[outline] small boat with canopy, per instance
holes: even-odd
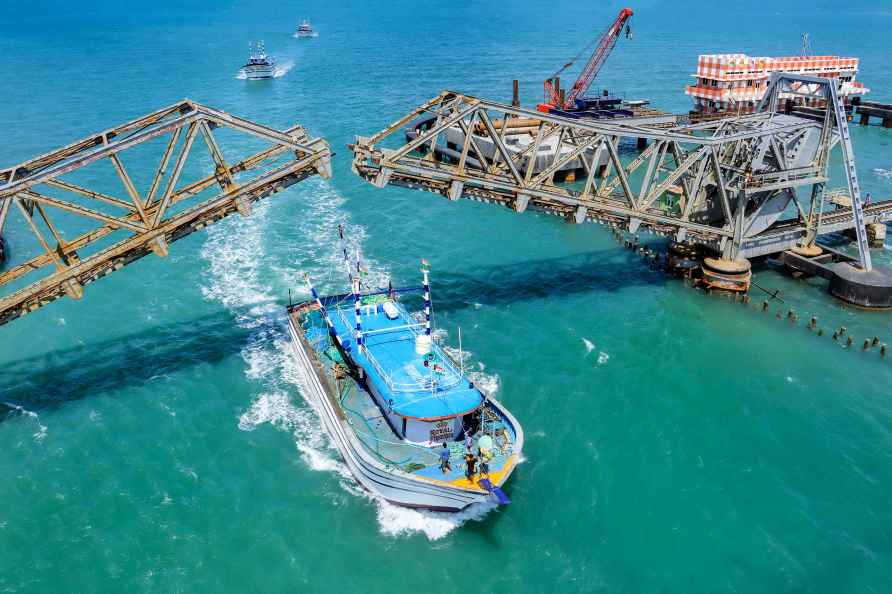
[[[403,506],[455,512],[477,502],[494,501],[504,505],[510,502],[502,488],[518,462],[523,448],[523,429],[507,409],[465,374],[461,354],[454,360],[433,338],[429,267],[423,263],[421,286],[404,288],[374,288],[366,285],[359,257],[351,262],[346,247],[342,249],[351,292],[322,297],[307,277],[311,299],[288,307],[289,325],[296,358],[310,380],[305,395],[314,406],[347,465],[360,484],[389,501]],[[423,305],[420,313],[413,316],[403,303],[414,300]]]

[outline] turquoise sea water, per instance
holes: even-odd
[[[265,202],[249,220],[235,217],[175,244],[167,261],[150,257],[89,287],[83,303],[62,300],[0,330],[0,554],[1,592],[747,592],[888,592],[892,579],[892,393],[892,359],[848,349],[773,315],[790,307],[829,330],[845,324],[859,342],[875,335],[892,342],[892,314],[856,312],[829,299],[822,283],[796,281],[769,269],[757,271],[756,282],[782,294],[769,313],[693,291],[652,271],[601,229],[393,188],[375,190],[350,174],[348,144],[355,134],[371,134],[444,88],[509,100],[511,78],[520,78],[525,105],[539,100],[540,82],[603,27],[621,6],[569,2],[190,2],[33,2],[0,10],[0,46],[6,73],[0,92],[0,165],[8,165],[186,97],[281,128],[299,121],[335,149],[333,181],[308,180]],[[282,307],[306,271],[324,279],[341,221],[358,240],[372,269],[400,284],[416,283],[419,258],[431,260],[434,306],[447,343],[455,346],[458,325],[480,381],[491,385],[526,427],[526,458],[507,487],[512,506],[448,516],[397,509],[357,490],[300,393],[302,378],[288,359]],[[778,56],[797,51],[800,33],[809,30],[815,51],[860,56],[863,80],[879,99],[892,99],[892,69],[888,54],[892,9],[875,2],[727,6],[651,1],[635,4],[634,41],[621,41],[598,83],[679,112],[690,106],[682,91],[700,52],[735,51]],[[876,197],[892,197],[892,131],[853,129],[862,186]],[[290,70],[272,82],[253,84],[235,78],[251,40],[258,39]],[[300,17],[309,15],[321,36],[304,42],[290,36]],[[889,252],[880,250],[874,260],[892,265]]]

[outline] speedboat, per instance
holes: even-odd
[[[318,34],[312,27],[310,23],[309,19],[304,18],[298,27],[296,32],[294,36],[298,38],[313,38],[318,36]]]
[[[353,269],[344,249],[345,265],[349,270],[350,292],[321,297],[308,276],[306,280],[311,298],[288,307],[289,327],[296,361],[309,379],[304,395],[318,413],[347,467],[360,485],[391,503],[407,507],[456,512],[476,503],[493,502],[503,505],[511,502],[502,488],[521,458],[524,438],[522,428],[510,412],[464,373],[461,353],[455,360],[433,338],[428,265],[423,264],[421,287],[395,288],[365,287],[359,264]],[[403,303],[414,296],[423,302],[423,311],[413,316]]]
[[[240,69],[247,80],[261,80],[273,78],[275,73],[275,62],[266,54],[263,40],[254,44],[249,44],[250,51],[248,62]]]

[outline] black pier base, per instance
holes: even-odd
[[[846,261],[833,265],[829,285],[829,293],[842,300],[865,308],[892,308],[892,270],[884,267],[874,266],[872,271],[865,271]]]

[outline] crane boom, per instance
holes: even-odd
[[[575,59],[568,63],[544,83],[545,91],[545,104],[539,106],[540,111],[547,111],[551,108],[572,109],[575,105],[576,99],[581,96],[588,90],[601,68],[612,51],[627,22],[634,13],[630,8],[623,8],[608,29],[599,38],[595,49],[581,73],[564,100],[561,101],[559,90],[555,82],[555,77],[572,64]]]

